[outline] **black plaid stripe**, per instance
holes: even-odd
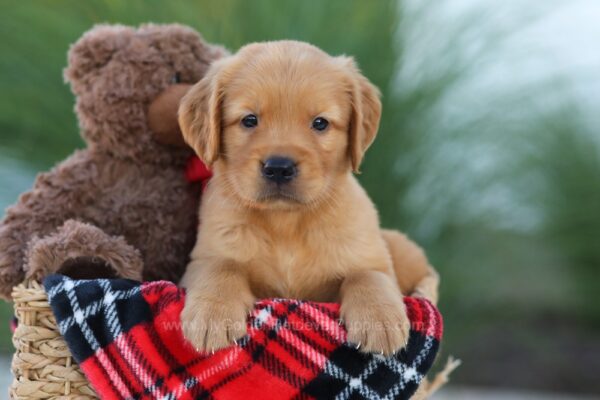
[[[48,293],[49,301],[61,333],[71,345],[70,350],[78,363],[82,363],[99,349],[107,346],[113,342],[116,337],[145,321],[151,320],[151,312],[140,292],[138,283],[126,280],[87,280],[75,281],[61,275],[51,275],[44,280],[44,287]],[[129,312],[129,307],[134,308],[136,313]],[[113,298],[107,302],[107,296]]]
[[[334,312],[329,308],[320,303],[316,303],[312,302],[310,304],[311,308],[313,308],[319,311],[324,314],[332,320],[337,320],[340,318],[339,317],[338,313]]]
[[[374,355],[360,353],[357,349],[346,345],[338,348],[330,355],[329,360],[323,371],[314,379],[302,388],[302,392],[316,398],[323,399],[355,400],[364,399],[408,399],[414,394],[426,371],[422,371],[421,367],[425,365],[430,366],[433,362],[438,349],[439,343],[435,338],[423,335],[412,330],[408,346],[409,351],[404,350],[390,358]],[[417,346],[415,351],[411,351],[412,346]]]
[[[161,385],[166,381],[176,377],[186,386],[188,392],[193,397],[202,396],[209,393],[195,377],[189,373],[189,368],[202,361],[205,357],[200,355],[189,362],[182,364],[174,357],[165,344],[158,335],[156,329],[145,329],[144,331],[148,336],[154,348],[159,354],[161,358],[169,367],[169,372],[166,376],[158,377],[158,372],[154,371]],[[182,302],[182,296],[180,291],[173,291],[168,293],[164,293],[164,287],[167,285],[160,285],[156,284],[148,287],[144,289],[144,295],[152,295],[159,294],[158,302],[150,304],[153,317],[157,316],[164,312],[166,308],[174,303]],[[168,399],[171,394],[167,394]]]
[[[147,296],[159,294],[158,301],[157,301],[151,305],[152,316],[154,317],[162,314],[163,311],[169,306],[183,301],[184,297],[181,291],[177,290],[170,291],[166,293],[164,289],[168,284],[152,284],[144,288],[144,294]]]
[[[106,380],[106,381],[111,382],[111,388],[113,393],[118,394],[119,394],[119,391],[117,387],[116,387],[107,370],[103,368],[97,359],[92,360],[99,365],[97,366],[101,367],[97,369],[105,376]],[[131,382],[127,381],[124,381],[125,386],[126,386],[130,393],[133,393],[134,391],[133,387],[131,386]],[[107,354],[107,358],[108,358],[110,362],[114,364],[115,362],[114,358],[110,355]],[[123,377],[123,371],[119,368],[117,370]]]
[[[297,348],[290,344],[285,340],[283,340],[278,334],[277,337],[273,338],[277,343],[280,346],[287,352],[292,355],[295,360],[299,362],[302,366],[315,372],[320,369],[319,365],[317,364]],[[296,331],[290,331],[290,333],[297,337],[300,336],[296,334]]]
[[[175,375],[184,383],[195,378],[188,372],[190,367],[192,367],[203,360],[205,357],[201,355],[186,363],[182,364],[174,357],[165,344],[158,335],[156,329],[147,329],[146,332],[150,339],[152,344],[162,358],[169,366],[170,373],[164,379],[170,379]],[[178,290],[164,293],[164,285],[155,284],[144,289],[144,295],[151,295],[160,294],[159,298],[156,303],[152,303],[151,308],[153,317],[161,315],[169,305],[178,303],[183,300],[182,292]],[[194,395],[204,390],[198,382],[192,389]]]
[[[216,384],[208,388],[194,398],[198,400],[211,398],[213,393],[214,393],[219,389],[227,385],[248,372],[254,366],[252,362],[250,362],[238,370],[232,373],[220,381]]]
[[[189,373],[196,365],[206,359],[206,355],[201,354],[184,364],[181,364],[170,352],[168,348],[157,334],[156,330],[150,329],[147,332],[151,339],[153,345],[161,355],[163,359],[169,366],[170,373],[165,378],[166,381],[174,376],[178,376],[182,382],[190,382],[186,385],[189,395],[196,399],[207,399],[212,397],[212,393],[231,382],[236,378],[245,374],[252,366],[251,364],[244,367],[221,380],[216,384],[207,387],[194,376]],[[182,297],[180,291],[165,294],[162,290],[162,286],[156,285],[148,288],[146,293],[153,294],[157,293],[161,295],[158,301],[152,305],[152,311],[155,316],[163,312],[169,305],[182,301]]]
[[[291,303],[286,305],[283,311],[279,312],[273,308],[270,308],[272,317],[277,321],[274,327],[270,327],[265,333],[265,339],[264,343],[258,343],[254,340],[250,340],[244,348],[248,351],[254,362],[260,364],[265,370],[283,380],[294,387],[299,388],[306,384],[306,380],[302,378],[289,369],[289,367],[273,354],[268,351],[268,347],[269,341],[276,341],[279,345],[282,342],[279,337],[278,330],[285,325],[290,314],[296,312],[299,304]]]
[[[271,316],[277,322],[265,332],[265,341],[257,344],[255,340],[250,340],[243,346],[252,358],[253,361],[261,365],[265,370],[289,384],[299,389],[305,386],[309,382],[295,373],[274,354],[268,351],[269,342],[272,341],[276,343],[288,352],[297,361],[314,372],[321,369],[318,365],[316,365],[297,349],[292,347],[284,340],[279,336],[279,330],[287,324],[289,317],[293,314],[299,317],[301,321],[311,324],[311,328],[318,328],[317,330],[323,339],[333,343],[337,341],[325,330],[309,315],[299,306],[305,302],[298,302],[286,303],[285,308],[277,307],[266,307],[262,309],[268,309]],[[315,349],[322,354],[328,354],[327,350],[299,330],[287,330],[299,339]],[[327,308],[319,307],[318,311],[322,312],[335,321],[335,316]]]
[[[163,359],[169,366],[170,373],[164,379],[171,379],[173,376],[177,376],[183,383],[196,378],[189,373],[189,368],[199,362],[202,361],[203,357],[199,356],[184,365],[180,363],[170,352],[154,329],[148,329],[147,332],[151,340],[153,345]],[[189,389],[193,396],[197,396],[206,391],[204,387],[202,387],[201,382],[198,382]]]
[[[75,281],[63,276],[51,276],[45,280],[44,285],[48,293],[50,304],[57,317],[57,321],[61,332],[65,337],[76,360],[80,363],[95,355],[97,351],[103,350],[103,354],[118,376],[125,378],[125,374],[113,351],[121,357],[126,357],[115,341],[125,338],[127,340],[127,333],[130,329],[148,319],[151,313],[148,306],[141,294],[138,282],[123,280],[87,280]],[[121,384],[131,393],[136,393],[128,379],[121,379]],[[139,349],[130,342],[129,344],[135,357],[139,357]],[[113,377],[109,376],[108,380],[113,386],[114,390],[118,391],[114,384]],[[128,307],[136,308],[136,313],[130,313]],[[140,362],[149,365],[144,358],[139,358]],[[156,382],[157,375],[155,372],[153,377]],[[107,373],[101,368],[102,375]]]
[[[282,339],[278,333],[280,329],[275,329],[271,328],[267,334],[268,338],[274,341],[303,366],[313,371],[316,371],[321,368],[316,364],[296,347],[292,345],[287,341]],[[287,311],[277,316],[277,327],[280,328],[286,324],[291,314],[294,313],[298,316],[303,316],[302,321],[308,323],[313,322],[312,326],[314,329],[314,321],[308,317],[300,307],[301,302],[297,304],[289,304]],[[304,340],[309,343],[312,348],[316,348],[320,352],[325,354],[326,350],[311,339],[301,333],[301,330],[293,329],[288,329],[288,333],[295,336],[301,341]]]
[[[333,344],[337,343],[339,339],[334,337],[311,317],[301,306],[306,302],[299,301],[291,304],[298,306],[290,310],[305,323],[309,324],[312,330],[319,332],[321,334],[321,338]],[[299,340],[303,341],[318,352],[322,354],[327,354],[329,351],[316,341],[305,334],[302,330],[296,329],[290,331],[290,333],[296,336]],[[321,307],[314,307],[315,303],[310,303],[310,307],[315,308],[320,311],[326,311],[332,320],[336,320],[335,316],[330,313],[328,309]],[[286,315],[286,319],[288,318],[289,312]]]
[[[311,324],[311,329],[315,331],[320,333],[322,338],[328,342],[334,344],[338,342],[339,338],[334,337],[321,325],[316,323],[308,313],[303,309],[299,307],[297,314],[305,322]],[[294,334],[300,337],[313,347],[317,349],[320,353],[327,353],[326,349],[312,339],[303,334],[301,331],[294,330]],[[323,307],[314,307],[318,310],[322,312],[326,311],[333,321],[338,321],[335,315],[330,314],[329,310]],[[313,304],[309,305],[313,307]]]
[[[122,368],[121,365],[115,357],[113,353],[106,348],[104,348],[104,353],[111,364],[120,377],[124,377],[125,373]],[[130,393],[135,393],[136,391],[129,380],[123,378],[123,382],[127,388]],[[112,380],[106,372],[102,367],[102,371],[109,379],[112,383]],[[113,386],[114,391],[118,393],[117,387]],[[114,347],[115,351],[120,353],[118,348]]]
[[[136,361],[148,375],[150,375],[152,382],[151,386],[146,387],[143,389],[143,394],[150,394],[152,389],[160,389],[164,383],[164,379],[154,367],[152,361],[148,360],[148,359],[145,353],[141,351],[141,350],[134,340],[130,335],[125,335],[124,338],[128,345],[131,350],[132,348],[132,354]],[[115,348],[120,352],[123,357],[126,356],[121,352],[120,345]],[[135,394],[141,395],[142,393],[136,393],[132,391],[135,399]]]

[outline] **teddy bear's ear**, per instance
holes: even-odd
[[[88,31],[75,43],[70,48],[68,54],[68,65],[64,72],[65,81],[75,84],[81,80],[92,71],[97,70],[108,63],[116,51],[122,48],[128,43],[135,32],[133,28],[120,25],[97,25]]]
[[[231,58],[227,57],[213,63],[205,77],[193,86],[182,99],[178,111],[178,120],[184,139],[188,145],[193,148],[198,155],[207,166],[211,165],[219,158],[221,137],[222,104],[225,88],[230,75],[228,66]]]

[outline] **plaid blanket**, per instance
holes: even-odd
[[[52,275],[43,282],[59,328],[76,360],[102,399],[409,399],[433,363],[442,333],[442,321],[437,309],[425,300],[406,297],[405,301],[412,325],[408,347],[390,358],[360,353],[354,346],[346,343],[346,331],[338,322],[339,305],[295,300],[271,299],[257,302],[248,322],[248,335],[235,345],[212,354],[200,354],[183,339],[179,318],[184,302],[185,291],[168,282],[141,283],[123,279],[75,280],[59,275]]]

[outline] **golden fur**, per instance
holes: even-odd
[[[282,297],[341,302],[341,315],[348,329],[349,341],[359,344],[364,351],[389,354],[403,347],[408,337],[409,325],[401,295],[421,295],[436,302],[438,279],[419,247],[400,233],[381,229],[375,207],[351,172],[358,170],[363,154],[376,136],[381,110],[378,90],[361,74],[351,58],[330,56],[313,46],[301,42],[282,41],[247,45],[233,56],[216,61],[203,79],[190,90],[180,103],[179,120],[185,140],[215,172],[202,200],[198,238],[182,282],[188,293],[182,316],[184,334],[197,349],[214,350],[227,346],[246,333],[246,316],[257,298]],[[268,189],[260,172],[261,163],[272,155],[283,155],[297,161],[299,176],[276,193]],[[241,125],[240,120],[249,113],[258,115],[259,125],[251,130]],[[311,123],[317,115],[331,122],[326,131],[318,132],[311,128]]]

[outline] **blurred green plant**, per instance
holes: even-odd
[[[169,2],[132,0],[128,1],[79,1],[75,0],[27,2],[16,2],[1,0],[0,33],[3,38],[0,47],[3,56],[0,60],[3,95],[0,99],[0,147],[22,152],[20,157],[29,159],[32,164],[43,167],[63,158],[75,147],[81,145],[73,115],[69,112],[73,107],[73,99],[67,86],[63,84],[62,71],[65,65],[68,46],[93,25],[99,23],[118,23],[136,25],[147,22],[164,23],[176,22],[193,26],[209,41],[223,44],[233,51],[248,42],[291,38],[311,42],[334,54],[348,53],[355,56],[366,73],[375,83],[385,88],[393,72],[396,58],[393,45],[396,17],[395,1],[380,1],[376,5],[360,1],[312,1],[300,2],[259,0],[250,2],[237,0]]]
[[[597,300],[600,278],[600,136],[598,132],[598,120],[590,121],[581,109],[571,104],[567,104],[549,112],[546,118],[542,119],[529,143],[521,147],[520,162],[516,167],[523,171],[530,171],[529,183],[531,190],[525,193],[529,196],[526,200],[534,203],[540,214],[540,222],[535,231],[548,245],[556,250],[560,257],[561,263],[573,278],[572,296],[574,305],[572,312],[582,322],[592,326],[596,329],[600,328],[600,304]]]

